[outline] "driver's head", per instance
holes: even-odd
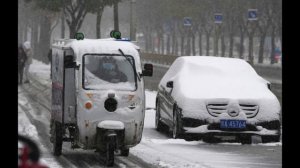
[[[103,69],[106,70],[113,71],[117,69],[117,65],[114,59],[110,57],[109,58],[105,58],[103,63],[102,64]]]
[[[116,69],[116,65],[113,63],[103,63],[102,65],[104,70],[112,70]]]

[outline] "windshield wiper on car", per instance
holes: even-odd
[[[128,56],[125,55],[121,49],[119,49],[119,52],[122,53],[120,54],[126,58],[126,59],[130,64],[131,65],[136,76],[138,77],[139,81],[141,81],[140,77],[137,73],[132,62],[131,61]]]

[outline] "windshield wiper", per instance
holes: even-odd
[[[121,55],[125,57],[128,62],[129,62],[133,69],[136,76],[138,77],[139,81],[141,81],[140,77],[137,73],[135,68],[133,64],[129,58],[129,57],[125,55],[121,49],[119,49],[119,51],[121,54]]]

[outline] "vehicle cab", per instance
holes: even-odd
[[[60,125],[63,129],[69,129],[69,140],[83,148],[88,149],[96,149],[100,151],[106,148],[107,137],[111,135],[115,136],[114,145],[114,150],[119,149],[125,153],[129,153],[129,148],[138,144],[141,140],[144,123],[145,105],[144,76],[152,76],[152,65],[146,63],[143,70],[139,52],[139,47],[127,40],[109,38],[107,39],[86,39],[78,40],[74,39],[66,40],[58,40],[53,44],[52,51],[52,66],[51,70],[52,76],[52,120]]]

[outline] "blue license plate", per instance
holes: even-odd
[[[220,128],[236,128],[241,129],[246,128],[246,120],[220,120]]]

